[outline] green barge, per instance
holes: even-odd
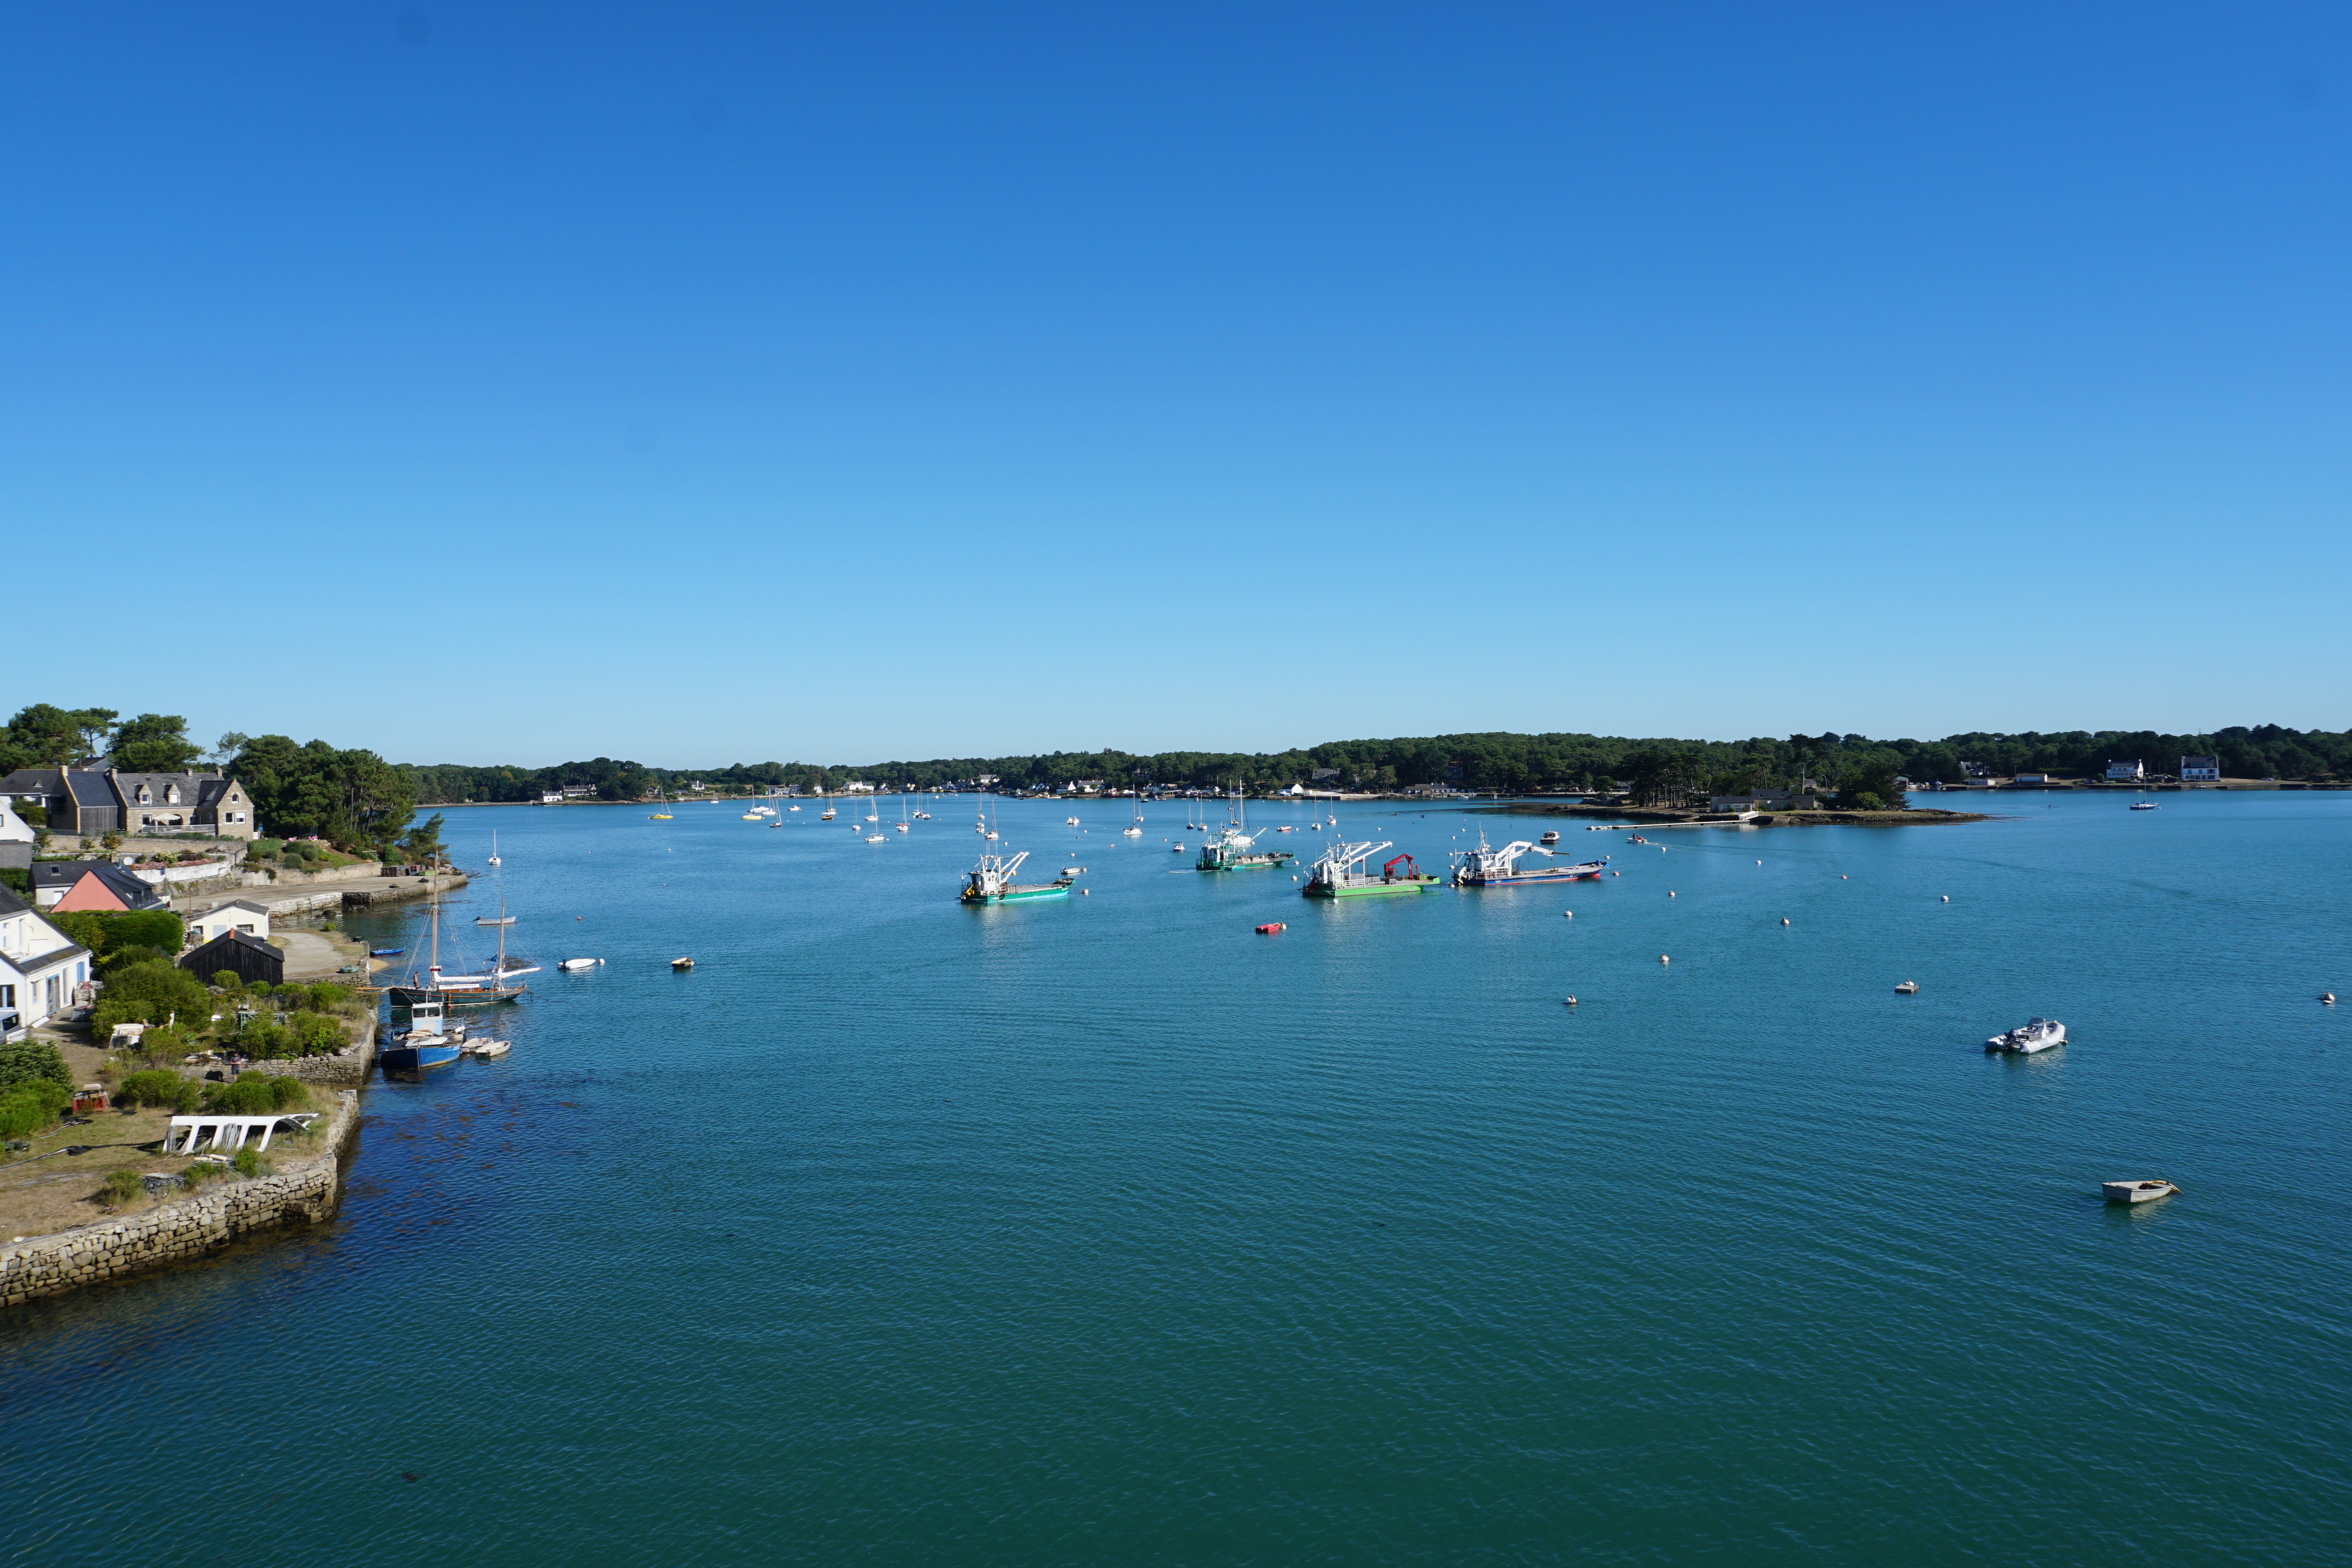
[[[1303,891],[1304,897],[1341,898],[1420,893],[1440,884],[1440,877],[1420,873],[1410,855],[1400,854],[1385,863],[1376,874],[1368,866],[1372,856],[1392,846],[1388,841],[1354,843],[1333,843],[1314,864],[1314,874]],[[1405,870],[1396,871],[1401,862]]]

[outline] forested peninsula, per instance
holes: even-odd
[[[1283,789],[1291,785],[1388,792],[1427,783],[1509,793],[1588,790],[1613,783],[1646,795],[1705,789],[1722,793],[1811,779],[1843,793],[1890,793],[1895,779],[1960,781],[1965,761],[2005,776],[2026,769],[2074,775],[2102,773],[2110,760],[2142,758],[2152,771],[2170,772],[2183,755],[2218,756],[2226,776],[2319,780],[2352,778],[2352,732],[2303,731],[2266,724],[2193,736],[2118,731],[1958,735],[1929,741],[1830,733],[1729,741],[1499,732],[1329,742],[1276,753],[1170,752],[1150,755],[1107,751],[827,765],[776,761],[676,769],[605,758],[547,767],[404,766],[422,804],[529,800],[569,787],[608,800],[633,800],[698,782],[714,790],[788,785],[806,790],[837,789],[850,782],[929,788],[993,777],[1007,790],[1100,779],[1105,787]]]

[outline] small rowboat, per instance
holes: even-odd
[[[2134,1181],[2106,1182],[2102,1184],[2103,1194],[2108,1202],[2133,1204],[2156,1200],[2176,1195],[2180,1190],[2176,1185],[2162,1179]]]
[[[507,1054],[510,1049],[510,1042],[503,1040],[494,1040],[470,1043],[464,1048],[467,1053],[480,1060],[492,1060]]]
[[[1906,980],[1897,984],[1894,988],[1897,993],[1907,995],[1916,994],[1919,988],[1916,981]]]
[[[693,969],[696,961],[690,956],[681,956],[671,960],[671,967],[676,971],[684,971]]]
[[[591,968],[602,964],[604,960],[592,958],[573,958],[562,961],[558,967],[561,972],[576,972]]]
[[[369,956],[377,957],[399,956],[404,953],[404,948],[390,948],[386,949],[370,948]]]
[[[1277,934],[1287,928],[1285,923],[1269,923],[1259,925],[1255,928],[1257,934]]]

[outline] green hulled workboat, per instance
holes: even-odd
[[[1307,897],[1338,898],[1418,893],[1440,884],[1439,877],[1419,873],[1410,855],[1400,854],[1390,861],[1376,873],[1367,868],[1371,856],[1391,846],[1384,842],[1333,843],[1314,864],[1314,874],[1302,893]],[[1401,862],[1404,869],[1401,873],[1396,869]]]

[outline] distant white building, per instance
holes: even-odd
[[[2184,782],[2218,782],[2221,777],[2218,757],[2189,757],[2185,756],[2180,758],[2179,778]]]
[[[235,900],[189,917],[186,931],[186,942],[189,946],[200,946],[229,931],[238,931],[266,942],[270,938],[270,911],[265,906],[250,901]]]
[[[540,799],[542,805],[561,804],[565,798],[563,793],[560,791],[543,792]]]
[[[564,800],[590,798],[595,794],[595,787],[588,785],[562,786],[560,794]]]
[[[2145,779],[2146,771],[2143,763],[2138,760],[2121,761],[2110,760],[2106,768],[2105,778],[2110,781],[2139,781]]]
[[[2036,785],[2047,785],[2057,781],[2053,776],[2045,772],[2018,772],[2011,782],[2019,786]]]

